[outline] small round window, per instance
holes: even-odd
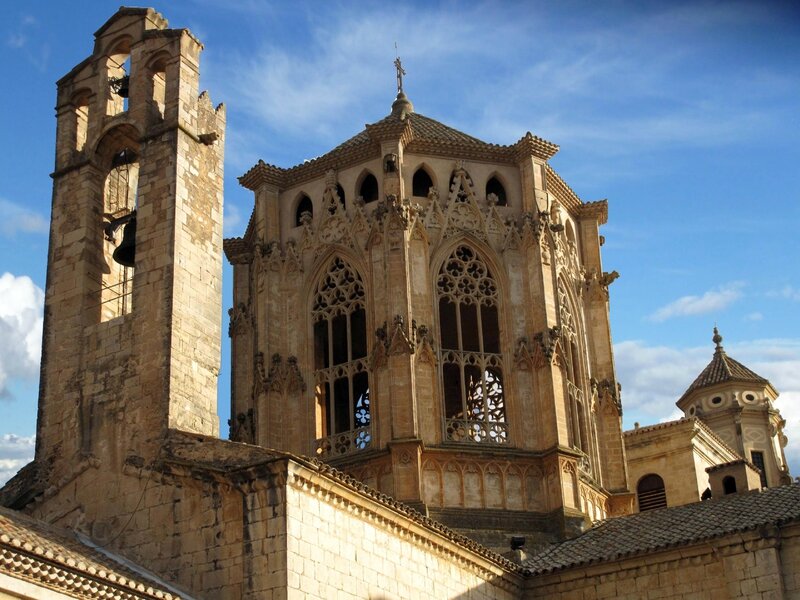
[[[722,403],[722,397],[718,396],[716,396],[712,398],[711,403],[715,405],[718,405]]]
[[[696,410],[697,409],[693,406],[689,408],[688,414],[691,416],[695,415]]]
[[[750,402],[756,401],[754,400],[756,399],[754,395],[755,394],[750,393],[749,393],[745,395],[745,399]]]

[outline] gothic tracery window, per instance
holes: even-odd
[[[319,455],[333,456],[346,454],[366,448],[371,442],[371,419],[367,351],[365,299],[364,286],[358,273],[338,256],[331,262],[326,274],[321,278],[317,286],[312,309],[312,317],[314,324],[314,352],[317,408],[317,435],[316,450]]]
[[[439,308],[442,374],[446,440],[460,442],[484,442],[502,444],[507,442],[503,371],[500,343],[498,309],[499,295],[496,283],[487,267],[474,250],[464,245],[457,248],[444,263],[439,273],[437,284]]]
[[[565,376],[568,418],[568,423],[571,445],[584,453],[585,457],[581,464],[582,469],[587,472],[591,472],[591,465],[588,458],[593,454],[591,450],[594,437],[593,424],[586,402],[583,383],[585,379],[580,354],[580,347],[578,331],[572,306],[563,281],[559,279],[558,286],[559,315],[561,324],[564,358],[564,372]]]

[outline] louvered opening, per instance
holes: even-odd
[[[637,487],[637,495],[640,512],[666,507],[666,496],[664,483],[661,477],[655,474],[645,476],[641,479]]]

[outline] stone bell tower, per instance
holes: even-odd
[[[37,435],[36,462],[52,483],[83,460],[107,462],[113,468],[132,455],[148,460],[156,455],[162,435],[170,428],[217,436],[216,387],[220,357],[221,249],[225,112],[222,106],[214,108],[207,94],[198,94],[200,42],[186,29],[169,29],[167,21],[152,9],[122,8],[96,32],[93,53],[58,82],[56,154],[46,292],[42,368]]]

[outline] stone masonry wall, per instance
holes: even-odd
[[[287,490],[287,542],[288,598],[315,598],[327,600],[384,599],[414,598],[506,600],[519,597],[520,580],[493,563],[440,538],[391,511],[376,504],[371,506],[358,497],[349,498],[336,488],[327,489],[311,484],[300,476],[290,474]]]

